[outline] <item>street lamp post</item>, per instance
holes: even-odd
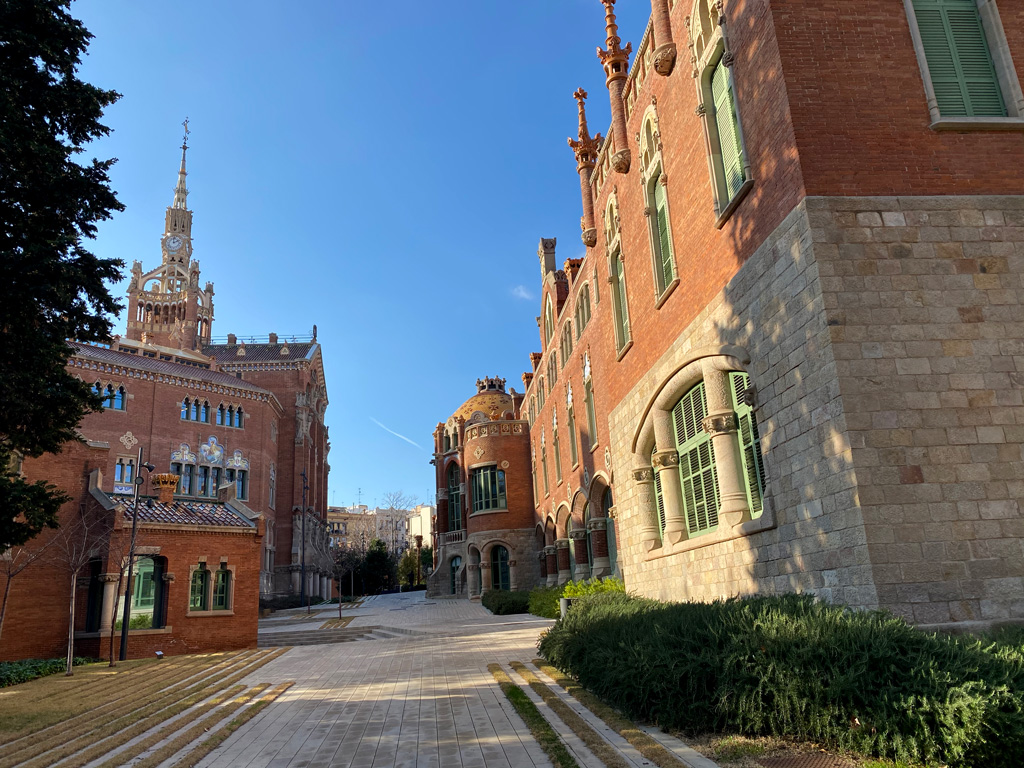
[[[416,547],[417,578],[417,587],[421,581],[421,549],[423,536],[419,534],[415,535]]]
[[[143,469],[152,472],[156,467],[148,462],[143,464],[143,449],[140,445],[138,455],[134,477],[132,527],[128,558],[127,580],[125,594],[125,601],[122,616],[122,623],[119,654],[119,660],[124,661],[127,657],[128,634],[130,621],[131,600],[133,589],[133,570],[136,546],[139,495],[143,479],[141,474]]]
[[[300,592],[300,604],[307,602],[305,556],[306,535],[305,533],[306,511],[306,496],[308,489],[307,477],[305,467],[301,473],[302,482],[301,537],[302,535],[301,550],[300,579],[301,579]],[[311,612],[308,603],[307,603],[307,613]]]

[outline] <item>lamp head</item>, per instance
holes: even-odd
[[[148,462],[146,462],[142,464],[142,468],[148,471],[148,472],[152,472],[156,469],[155,465],[152,464]]]

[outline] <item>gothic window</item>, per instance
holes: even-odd
[[[557,350],[552,350],[547,365],[547,380],[549,389],[553,387],[557,380],[558,371],[557,356]]]
[[[570,453],[571,464],[574,469],[578,464],[578,446],[574,413],[574,410],[571,397],[571,389],[570,387],[567,414],[567,424],[566,426],[569,437]]]
[[[238,499],[243,501],[247,500],[248,494],[248,470],[239,469],[235,471],[236,496]]]
[[[239,406],[234,415],[234,422],[233,426],[237,428],[243,428],[244,419],[243,410],[241,406]]]
[[[607,208],[605,219],[606,235],[609,253],[609,272],[612,289],[613,321],[616,349],[620,354],[631,341],[626,286],[619,232],[619,220],[617,202],[613,195]]]
[[[588,430],[589,444],[591,451],[597,444],[598,440],[596,410],[594,399],[593,382],[590,367],[589,354],[584,359],[584,396]]]
[[[193,421],[200,421],[200,403],[198,399],[197,399],[192,402],[190,412],[190,419]]]
[[[532,428],[536,419],[536,398],[533,396],[531,396],[529,408],[529,424],[531,428]]]
[[[208,402],[204,401],[200,407],[199,417],[199,421],[206,423],[209,423],[210,419],[210,406]]]
[[[119,483],[132,483],[134,475],[134,459],[129,457],[119,457],[115,466],[114,477],[114,482]]]
[[[566,322],[562,330],[560,346],[561,360],[561,364],[563,368],[569,359],[572,353],[573,338],[572,335],[572,323]]]
[[[640,155],[645,207],[655,280],[656,295],[660,298],[675,280],[676,276],[666,190],[666,182],[654,109],[652,105],[645,119],[641,134]]]
[[[557,415],[553,407],[552,422],[553,431],[552,436],[552,448],[554,459],[556,484],[561,483],[562,479],[562,470],[560,458],[560,447],[557,420]]]
[[[543,321],[545,350],[549,344],[554,334],[554,318],[553,307],[550,295],[548,295],[545,302]]]
[[[227,410],[225,426],[233,426],[235,417],[235,411],[233,406],[229,406]]]
[[[544,408],[545,398],[545,387],[544,376],[539,377],[538,398],[538,412]]]
[[[473,513],[489,510],[505,509],[507,505],[505,479],[505,473],[494,465],[475,469],[471,471],[473,506]]]
[[[275,508],[276,502],[276,471],[274,463],[271,461],[269,469],[269,484],[268,505],[271,509]]]
[[[590,295],[589,284],[585,283],[579,293],[577,297],[575,312],[576,338],[578,340],[589,321],[591,316]]]
[[[206,496],[210,495],[209,482],[209,467],[200,465],[198,469],[196,481],[196,495],[201,496]]]
[[[547,452],[545,438],[543,428],[541,434],[541,466],[543,487],[543,491],[545,496],[549,495],[549,488],[547,466]]]
[[[690,37],[698,73],[696,81],[701,108],[700,112],[709,150],[715,213],[720,226],[742,198],[741,193],[749,189],[750,168],[744,147],[743,135],[731,68],[732,56],[726,35],[724,21],[720,16],[716,0],[696,0],[694,12],[691,16]]]
[[[222,403],[218,408],[216,412],[216,426],[225,426],[225,421],[226,411],[225,407]]]
[[[969,118],[1021,119],[1024,102],[1018,78],[1012,63],[996,3],[983,0],[905,0],[913,38],[933,120]]]
[[[179,490],[182,495],[192,495],[194,486],[195,466],[190,464],[184,464],[181,468],[181,476],[179,482]]]
[[[209,603],[208,600],[209,591],[210,573],[206,568],[202,566],[193,571],[190,586],[189,611],[207,611]]]
[[[181,420],[188,420],[190,416],[191,408],[191,402],[188,398],[184,398],[182,402],[181,407]]]
[[[448,452],[451,448],[451,443],[449,434],[446,431],[443,436],[443,452]]]
[[[463,529],[462,518],[462,507],[460,483],[459,465],[452,463],[449,468],[447,481],[449,504],[449,520],[448,531],[455,531]]]
[[[217,570],[214,576],[212,610],[230,610],[231,606],[231,573],[227,568],[222,567]]]
[[[222,470],[218,467],[212,467],[210,471],[210,496],[215,497],[217,496],[221,483],[221,478]]]

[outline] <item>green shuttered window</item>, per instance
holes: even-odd
[[[745,484],[751,515],[754,519],[762,514],[763,506],[763,496],[765,484],[765,472],[761,449],[761,441],[754,413],[751,407],[743,402],[743,396],[749,385],[749,378],[747,374],[739,372],[732,372],[730,378],[733,406],[737,416]]]
[[[912,0],[915,14],[936,99],[942,116],[1006,116],[1007,112],[976,0]]]
[[[742,155],[736,108],[727,66],[720,63],[715,66],[711,79],[711,87],[715,113],[715,122],[718,132],[724,177],[723,181],[727,192],[727,200],[732,200],[744,182]]]
[[[656,214],[658,254],[658,278],[659,282],[658,289],[659,294],[667,288],[674,278],[674,273],[672,259],[672,251],[665,186],[656,179],[653,183]]]
[[[705,388],[703,380],[687,392],[671,412],[680,460],[679,468],[682,494],[683,510],[690,537],[717,529],[720,504],[717,475],[711,438],[703,429],[702,423],[707,414]]]

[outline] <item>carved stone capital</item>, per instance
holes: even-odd
[[[657,451],[652,457],[652,465],[655,470],[660,471],[664,469],[679,467],[679,456],[677,451],[673,450]]]
[[[543,548],[543,552],[545,556],[554,556],[557,554],[557,550],[556,546],[552,545],[548,545]]]
[[[175,583],[175,574],[172,572],[167,572],[162,575],[162,578],[165,583]]]
[[[478,564],[471,563],[467,565],[467,567],[469,572],[474,573],[476,572],[478,568]]]
[[[584,529],[574,529],[568,533],[570,539],[574,541],[585,540],[588,532]]]
[[[664,76],[670,75],[674,67],[677,55],[677,49],[675,43],[669,43],[660,46],[655,50],[653,58],[653,68],[659,75]]]
[[[646,483],[653,483],[654,479],[653,468],[649,467],[644,467],[642,468],[634,469],[632,472],[633,480],[637,483],[641,484]]]
[[[113,583],[117,582],[119,578],[119,574],[115,573],[104,573],[106,574],[101,574],[98,578],[101,583]]]
[[[591,518],[587,524],[587,530],[592,531],[602,531],[607,530],[607,518]]]
[[[614,154],[611,159],[611,165],[614,171],[621,174],[625,174],[629,171],[631,163],[631,151],[627,148],[619,151]]]
[[[593,227],[585,229],[581,232],[581,238],[584,244],[588,247],[594,247],[597,243],[597,229]]]
[[[737,432],[738,428],[737,418],[734,413],[726,413],[722,414],[709,415],[702,420],[702,427],[705,432],[713,436],[717,434]]]
[[[562,539],[557,539],[555,543],[556,549],[568,549],[570,545],[570,542],[568,538]]]

